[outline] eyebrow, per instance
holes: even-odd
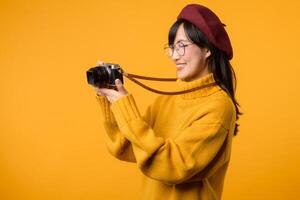
[[[176,44],[180,42],[191,42],[189,40],[185,40],[181,39],[182,40],[178,40],[175,44]]]

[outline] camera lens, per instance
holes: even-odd
[[[101,88],[99,87],[105,87],[109,82],[109,75],[105,67],[96,67],[89,69],[87,72],[87,78],[88,84]]]

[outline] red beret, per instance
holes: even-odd
[[[233,52],[230,40],[226,31],[224,27],[225,25],[220,20],[216,14],[208,8],[204,6],[196,4],[190,4],[188,5],[182,9],[181,13],[178,15],[177,19],[184,19],[188,21],[200,29],[205,35],[212,44],[219,49],[225,52],[229,60],[233,58]]]

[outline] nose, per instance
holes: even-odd
[[[175,61],[179,59],[181,57],[175,49],[173,52],[173,55],[171,57],[172,60]]]

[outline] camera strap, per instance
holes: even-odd
[[[211,83],[193,88],[188,90],[176,91],[172,92],[168,92],[154,89],[144,84],[137,80],[135,79],[141,79],[155,81],[167,81],[174,82],[178,80],[175,78],[163,78],[149,77],[132,74],[126,72],[122,69],[121,68],[121,73],[130,80],[134,82],[145,89],[158,94],[171,95],[176,95],[188,93],[198,90],[210,87],[217,85],[217,83]]]

